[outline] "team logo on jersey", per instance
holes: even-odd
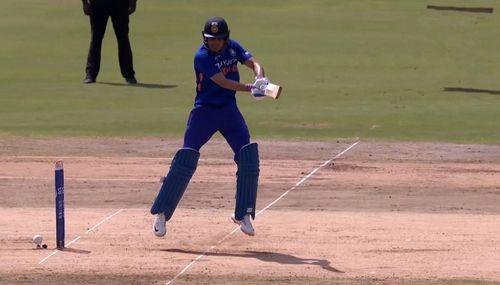
[[[235,53],[234,49],[231,48],[229,51],[231,56],[236,56],[236,51]]]
[[[217,33],[218,31],[218,23],[216,22],[212,22],[211,24],[211,28],[210,28],[212,33]]]

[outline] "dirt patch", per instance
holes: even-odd
[[[325,165],[296,188],[297,183],[312,171],[348,147],[353,141],[342,140],[327,142],[281,141],[260,141],[261,167],[258,209],[262,209],[274,201],[280,199],[255,219],[256,237],[250,238],[237,231],[230,234],[235,227],[229,219],[234,207],[235,167],[229,147],[222,140],[214,140],[204,147],[197,171],[169,226],[169,232],[165,238],[155,238],[150,231],[152,219],[148,212],[160,185],[159,180],[168,170],[170,159],[182,142],[163,140],[90,139],[68,138],[55,140],[0,138],[0,243],[0,284],[164,284],[174,278],[192,261],[202,255],[191,267],[175,279],[175,284],[441,284],[448,282],[463,284],[498,284],[500,280],[499,253],[500,235],[500,147],[496,145],[459,145],[451,144],[363,142],[332,163]],[[65,162],[67,242],[76,239],[67,251],[56,253],[40,265],[39,261],[51,254],[54,246],[54,162],[61,159]],[[51,250],[36,250],[29,239],[35,234],[42,234]],[[89,230],[114,213],[118,213],[94,229]]]

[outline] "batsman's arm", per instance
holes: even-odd
[[[232,80],[228,79],[220,72],[211,77],[210,79],[220,86],[226,89],[237,91],[245,91],[250,92],[252,87],[253,87],[253,84],[246,84],[242,83]]]
[[[244,65],[253,70],[254,74],[256,78],[261,78],[265,77],[264,70],[262,66],[252,57],[243,63]]]

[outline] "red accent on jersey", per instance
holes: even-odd
[[[201,90],[201,83],[203,80],[203,73],[200,73],[199,76],[199,80],[197,85],[197,89],[199,93]]]

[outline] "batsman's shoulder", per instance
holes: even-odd
[[[212,58],[207,50],[203,50],[201,49],[195,54],[194,59],[194,65],[199,68],[204,66],[208,66],[212,64],[213,64],[213,58]]]
[[[242,46],[237,40],[233,39],[230,38],[228,42],[228,46],[233,47],[240,47]]]
[[[203,46],[199,48],[195,53],[194,57],[195,59],[199,58],[203,58],[208,57],[209,53],[209,51],[205,48]]]

